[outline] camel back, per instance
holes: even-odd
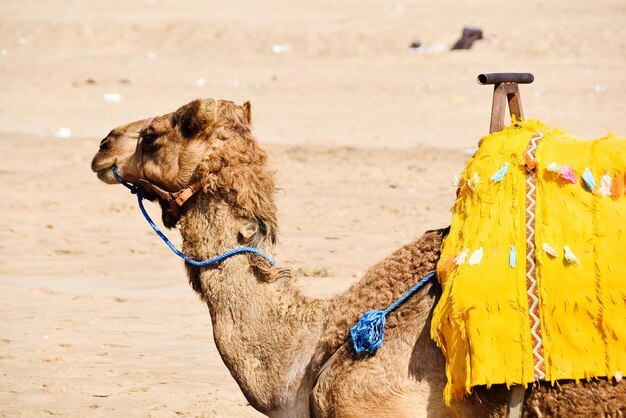
[[[582,140],[536,121],[524,121],[481,139],[478,150],[462,173],[454,207],[450,234],[445,240],[437,270],[444,293],[433,314],[432,336],[445,354],[448,383],[444,393],[446,402],[463,397],[474,385],[507,384],[526,384],[538,380],[579,379],[604,376],[619,377],[626,369],[626,200],[624,193],[626,169],[626,138],[610,135],[594,141]]]

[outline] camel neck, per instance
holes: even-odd
[[[318,357],[315,352],[325,324],[326,312],[324,301],[308,300],[299,291],[290,275],[271,281],[265,280],[250,263],[250,255],[237,255],[211,267],[196,267],[187,265],[187,273],[192,284],[206,302],[211,315],[215,342],[221,357],[252,406],[267,413],[285,408],[295,410],[308,407],[308,393],[315,377],[313,359]],[[232,213],[230,208],[224,203],[213,201],[190,208],[180,221],[183,240],[183,251],[195,259],[205,259],[238,245],[238,235],[242,225]],[[262,249],[271,254],[271,247]]]
[[[254,408],[271,416],[309,416],[309,398],[321,366],[347,341],[349,328],[357,321],[362,313],[375,307],[387,306],[411,287],[416,278],[424,277],[435,268],[444,231],[430,231],[418,240],[397,250],[388,258],[371,268],[363,279],[342,294],[327,300],[307,299],[297,288],[290,274],[270,279],[251,263],[251,255],[238,255],[211,267],[186,266],[190,282],[206,302],[211,315],[216,346],[225,364],[239,385],[244,395]],[[240,244],[239,237],[247,222],[236,214],[229,204],[201,195],[181,218],[180,223],[184,251],[195,259],[205,259]],[[391,315],[387,327],[400,329],[400,324],[410,324],[410,328],[401,331],[410,333],[413,328],[426,329],[430,312],[440,289],[431,283],[423,289],[404,306],[403,316]],[[420,356],[428,354],[437,361],[443,371],[443,357],[429,337],[429,332],[424,332],[415,342]],[[273,253],[271,244],[261,240],[259,246],[269,254]],[[415,371],[416,376],[426,372],[420,365]]]

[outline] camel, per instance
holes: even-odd
[[[208,267],[185,266],[190,285],[207,305],[212,321],[214,340],[220,355],[251,406],[270,417],[501,417],[506,416],[508,391],[505,385],[475,388],[473,393],[447,407],[442,398],[446,380],[444,355],[430,338],[430,318],[442,290],[434,279],[388,316],[384,345],[373,355],[356,355],[349,338],[349,330],[366,310],[385,308],[435,268],[447,228],[428,231],[370,268],[362,279],[337,296],[326,299],[309,299],[299,289],[290,269],[272,265],[258,254],[240,254]],[[118,184],[113,173],[114,166],[125,181],[138,185],[146,197],[160,204],[163,223],[168,229],[178,225],[183,240],[182,251],[195,260],[204,260],[241,245],[253,246],[272,256],[277,242],[278,228],[274,195],[277,187],[266,154],[251,130],[251,107],[248,101],[241,106],[227,100],[195,100],[170,113],[120,126],[103,139],[90,167],[103,183]],[[586,383],[562,382],[557,388],[543,383],[527,389],[522,416],[623,416],[626,412],[626,382],[596,378]],[[179,207],[168,202],[173,193],[192,185]]]

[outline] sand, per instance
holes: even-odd
[[[303,4],[274,0],[264,2],[138,1],[5,1],[0,4],[0,175],[4,208],[0,223],[0,415],[14,417],[50,416],[260,416],[245,401],[214,347],[208,311],[188,285],[181,262],[152,233],[124,188],[102,185],[88,167],[100,140],[115,126],[152,115],[166,113],[195,98],[213,97],[253,103],[256,135],[269,152],[281,189],[278,198],[281,239],[277,259],[297,271],[301,285],[311,296],[327,296],[343,290],[362,275],[368,266],[424,231],[448,225],[454,194],[452,181],[488,129],[492,89],[474,82],[479,72],[532,71],[537,81],[521,88],[526,117],[537,118],[581,136],[598,137],[609,131],[626,134],[626,5],[620,0],[608,0],[599,5],[568,0],[515,2],[440,2],[322,1]],[[490,37],[466,51],[448,51],[466,25],[479,26]],[[413,40],[424,45],[414,54],[407,49]]]

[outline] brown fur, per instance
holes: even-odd
[[[369,270],[363,279],[341,295],[326,300],[308,299],[300,293],[289,270],[270,266],[261,256],[240,255],[208,268],[186,266],[190,283],[206,302],[212,319],[215,342],[222,358],[252,406],[269,416],[326,416],[355,417],[448,416],[501,417],[506,415],[507,389],[500,384],[490,388],[477,388],[472,395],[448,408],[443,405],[442,392],[446,380],[443,355],[430,338],[430,316],[442,289],[432,281],[388,317],[384,346],[374,356],[357,356],[348,339],[348,330],[365,310],[384,308],[435,267],[446,230],[428,231],[416,241],[401,248]],[[138,131],[143,137],[143,161],[146,179],[169,191],[174,191],[200,179],[204,189],[185,204],[179,220],[164,213],[164,221],[171,226],[178,222],[183,240],[183,250],[195,259],[205,259],[239,245],[253,245],[272,255],[278,232],[274,195],[275,191],[274,173],[268,169],[266,154],[251,133],[251,114],[249,102],[240,107],[231,102],[210,99],[189,103],[173,113],[116,128],[103,142],[92,163],[92,168],[101,180],[112,184],[111,166],[116,163],[126,181],[136,180],[139,174],[136,149]],[[578,385],[569,381],[554,388],[544,385],[529,391],[524,407],[524,416],[623,416],[626,411],[626,382],[595,380]]]
[[[202,179],[205,192],[212,194],[216,199],[224,199],[236,211],[236,215],[248,219],[255,219],[272,244],[275,244],[278,232],[276,213],[276,207],[274,202],[275,186],[274,173],[268,169],[266,152],[261,148],[251,133],[249,106],[242,108],[231,102],[220,102],[218,117],[228,122],[216,124],[207,141],[224,145],[214,149],[208,158],[203,159],[197,169],[198,176]]]

